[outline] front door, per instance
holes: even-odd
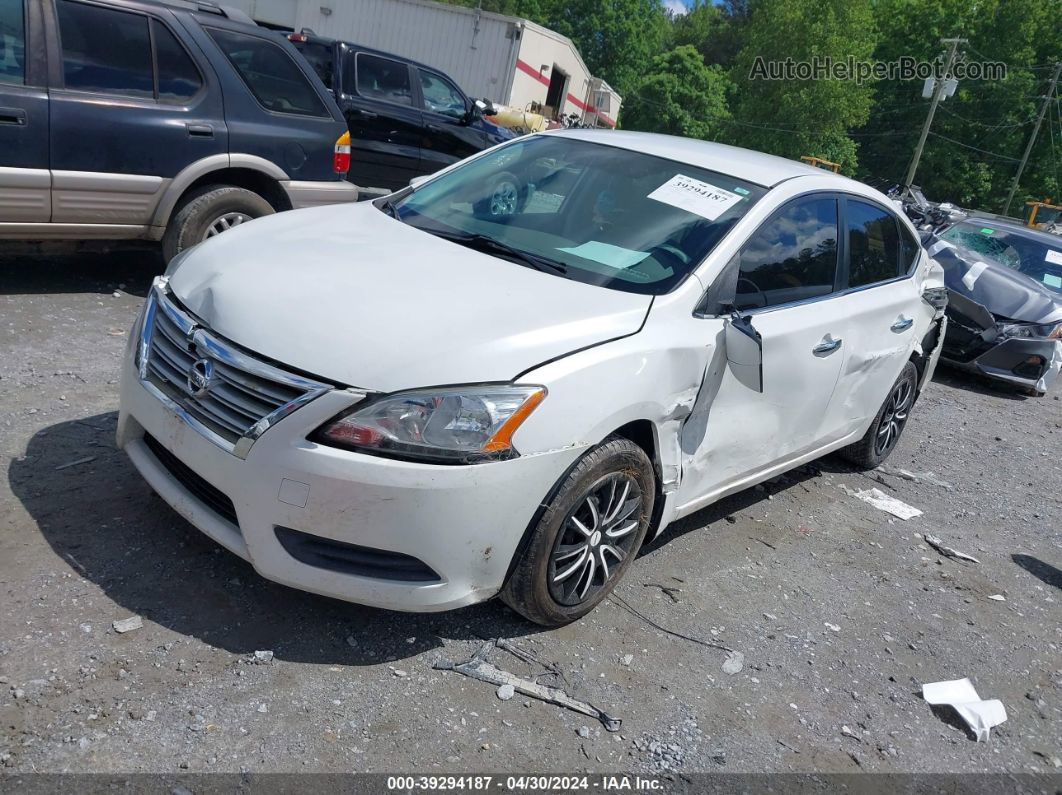
[[[48,96],[45,86],[43,46],[27,46],[32,40],[29,29],[30,15],[23,0],[1,0],[0,5],[0,223],[32,223],[47,222],[50,217],[50,184],[48,138]],[[41,36],[40,24],[33,24],[32,36]],[[36,0],[30,0],[33,9],[37,10]]]
[[[351,163],[348,179],[362,187],[394,189],[405,187],[410,179],[420,174],[422,114],[417,104],[412,82],[413,68],[407,63],[370,53],[347,51],[344,60],[344,91],[340,104],[351,134]]]
[[[149,225],[164,188],[184,167],[201,158],[227,152],[227,134],[216,79],[207,67],[202,69],[180,38],[181,28],[173,15],[161,8],[141,9],[127,2],[120,8],[77,0],[56,0],[62,62],[62,83],[51,88],[50,152],[53,183],[53,223]]]
[[[762,393],[740,381],[725,362],[706,378],[699,401],[710,401],[707,422],[692,439],[684,432],[683,447],[685,454],[680,489],[680,506],[707,503],[707,498],[754,481],[760,473],[840,437],[841,430],[831,404],[847,353],[847,313],[835,294],[838,278],[838,201],[833,195],[799,197],[786,204],[751,237],[732,267],[738,267],[735,307],[749,318],[762,340]]]
[[[421,169],[423,173],[433,173],[451,164],[474,154],[485,148],[485,137],[483,133],[469,124],[473,112],[472,105],[461,91],[449,80],[440,74],[424,69],[418,68],[420,94],[424,120],[424,129],[421,151]]]

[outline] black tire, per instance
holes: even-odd
[[[203,188],[185,197],[178,206],[167,227],[162,240],[162,251],[164,259],[167,263],[180,252],[202,241],[213,224],[229,216],[242,217],[244,221],[275,213],[274,208],[263,197],[249,190],[232,186],[212,185]]]
[[[655,478],[652,463],[641,448],[625,438],[612,437],[585,455],[567,475],[535,525],[528,544],[500,595],[511,608],[535,623],[549,627],[562,626],[583,617],[607,597],[637,555],[646,534],[652,516],[655,499]]]
[[[863,469],[874,469],[886,460],[893,450],[904,428],[917,395],[918,371],[914,364],[908,360],[887,396],[867,432],[861,440],[840,450],[839,454],[849,462]],[[897,402],[901,405],[897,411]]]

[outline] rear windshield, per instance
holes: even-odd
[[[319,43],[297,41],[292,44],[304,57],[324,84],[327,89],[333,89],[334,64],[333,50],[332,46]]]
[[[265,108],[273,112],[323,117],[330,115],[313,86],[289,54],[278,44],[259,37],[228,30],[208,28],[208,32],[235,68],[256,98]]]
[[[1062,237],[1057,245],[1051,245],[1035,237],[1023,235],[1019,232],[996,227],[989,221],[980,224],[976,220],[969,222],[959,222],[944,232],[940,237],[983,260],[988,259],[1025,274],[1053,290],[1062,293]]]
[[[721,173],[633,151],[559,136],[531,136],[482,155],[425,184],[395,204],[395,212],[401,221],[446,238],[470,240],[481,248],[492,241],[550,264],[558,276],[634,293],[663,294],[685,278],[767,189]]]

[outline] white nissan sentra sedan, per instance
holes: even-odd
[[[123,375],[118,442],[150,485],[186,519],[273,581],[328,596],[398,610],[437,611],[498,596],[534,622],[555,626],[580,618],[607,596],[645,542],[679,517],[833,450],[870,469],[893,451],[919,392],[934,370],[944,329],[942,271],[923,251],[909,222],[886,197],[863,184],[789,160],[701,141],[626,132],[568,131],[524,137],[474,156],[383,200],[278,214],[243,225],[184,252],[155,283],[132,335]]]

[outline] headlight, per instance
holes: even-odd
[[[1002,336],[1007,337],[1050,339],[1062,339],[1062,323],[1056,324],[1051,323],[1047,324],[1000,324],[1000,332]]]
[[[517,455],[511,444],[512,435],[546,395],[546,388],[539,386],[482,385],[411,392],[381,397],[364,407],[356,407],[346,414],[322,427],[313,438],[319,442],[370,453],[380,453],[430,461],[463,462],[510,458]]]

